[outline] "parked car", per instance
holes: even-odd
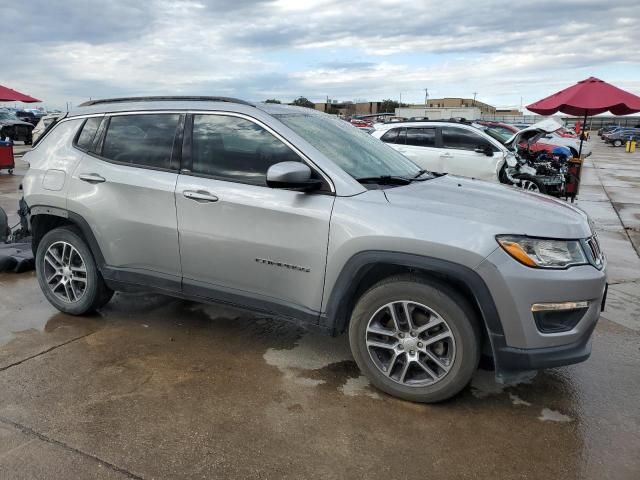
[[[605,125],[607,126],[602,126],[597,132],[598,136],[602,137],[605,133],[608,133],[619,127],[618,125]]]
[[[640,140],[640,128],[622,128],[614,131],[612,133],[606,134],[604,136],[605,143],[611,144],[616,147],[620,147],[630,140]]]
[[[502,144],[483,132],[470,125],[454,122],[406,122],[391,124],[378,124],[371,136],[380,139],[427,171],[455,174],[499,183],[500,173],[508,157],[511,157],[510,161],[515,164],[515,158]]]
[[[530,146],[532,152],[546,152],[551,154],[556,147],[568,147],[574,157],[577,157],[580,150],[580,138],[565,137],[555,132],[546,134],[542,137],[534,144]],[[592,152],[592,143],[588,140],[584,140],[582,144],[582,155],[589,156]]]
[[[453,396],[468,384],[483,352],[491,352],[498,377],[506,381],[519,371],[553,367],[583,361],[590,355],[590,338],[601,311],[606,285],[605,261],[586,213],[555,199],[460,177],[430,174],[380,141],[334,117],[310,109],[271,104],[250,104],[236,99],[163,97],[90,101],[58,121],[24,157],[31,165],[23,180],[24,203],[32,235],[38,281],[47,300],[62,312],[79,316],[103,307],[117,290],[153,291],[193,300],[217,302],[248,308],[262,315],[305,322],[334,335],[348,331],[351,350],[360,370],[381,390],[407,400],[433,403]],[[478,139],[465,129],[445,134],[463,145]]]
[[[13,141],[22,141],[26,144],[32,144],[32,135],[33,125],[27,122],[21,120],[11,113],[4,111],[0,111],[0,139],[8,138]]]
[[[568,159],[573,155],[567,147],[555,147],[551,152],[543,151],[532,151],[531,146],[536,144],[541,137],[558,129],[562,126],[552,118],[549,118],[509,135],[510,131],[495,125],[474,125],[502,144],[509,150],[515,153],[516,163],[508,162],[501,171],[499,178],[502,183],[515,185],[526,190],[543,193],[559,197],[565,194],[568,177]]]
[[[41,117],[37,125],[33,128],[32,135],[32,141],[36,142],[38,138],[39,138],[49,125],[53,123],[58,119],[63,116],[62,112],[57,114],[50,114]]]
[[[28,110],[17,110],[15,113],[16,117],[25,122],[30,123],[33,127],[37,124],[42,115],[40,115],[32,111]]]

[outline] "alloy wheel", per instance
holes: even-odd
[[[367,324],[366,335],[367,350],[373,363],[385,376],[402,385],[413,387],[420,387],[434,384],[442,380],[449,372],[454,362],[456,353],[455,339],[447,322],[436,312],[427,306],[411,301],[394,301],[383,306],[375,312]]]
[[[58,241],[49,246],[44,256],[44,261],[43,270],[46,283],[53,294],[64,302],[71,303],[75,303],[82,299],[87,289],[87,274],[86,265],[81,255],[75,247],[67,242],[62,241]]]
[[[538,185],[530,180],[523,180],[521,183],[521,189],[535,192],[539,192],[540,190]]]

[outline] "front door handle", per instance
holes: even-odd
[[[453,156],[452,154],[448,153],[444,153],[440,155],[440,157],[445,158],[452,158]]]
[[[106,179],[98,174],[94,173],[90,173],[86,174],[81,174],[79,175],[79,179],[86,182],[94,184],[97,183],[102,183],[106,181]]]
[[[218,197],[209,193],[209,192],[201,190],[196,191],[188,190],[183,191],[183,195],[185,198],[193,200],[204,203],[214,202],[218,201]]]

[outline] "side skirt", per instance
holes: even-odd
[[[286,321],[320,333],[331,335],[331,329],[318,323],[319,313],[289,304],[279,303],[270,300],[247,295],[235,290],[209,287],[193,282],[185,281],[181,282],[179,278],[155,273],[151,274],[104,266],[100,270],[108,287],[116,291],[132,293],[136,292],[155,293],[196,302],[229,306],[243,310],[261,316]]]

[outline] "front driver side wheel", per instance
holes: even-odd
[[[374,386],[387,393],[406,400],[429,403],[445,400],[457,394],[468,384],[478,365],[480,354],[480,336],[477,319],[465,299],[445,286],[420,278],[408,276],[399,276],[387,279],[375,285],[360,298],[353,312],[349,329],[349,336],[352,353],[357,364]]]
[[[66,226],[52,230],[45,235],[38,245],[36,256],[36,268],[38,280],[42,291],[50,303],[60,311],[74,315],[81,315],[95,311],[104,305],[111,299],[113,292],[105,284],[98,270],[92,254],[83,238],[75,228]]]

